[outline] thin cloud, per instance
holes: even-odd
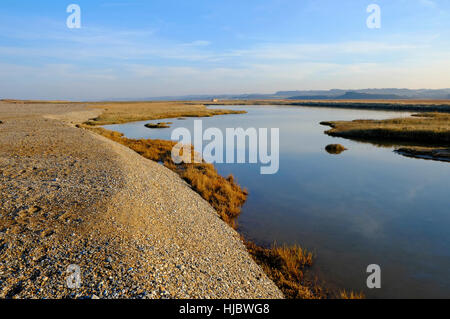
[[[436,8],[437,6],[436,2],[435,2],[431,0],[419,0],[420,3],[425,6],[433,8]]]

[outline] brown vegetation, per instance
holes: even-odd
[[[384,120],[359,120],[349,121],[323,122],[320,124],[331,126],[331,130],[325,132],[329,135],[360,140],[377,141],[420,143],[433,144],[446,146],[450,145],[450,113],[423,113],[421,114],[416,114],[412,117],[390,119]]]
[[[205,105],[188,102],[121,102],[99,103],[87,103],[90,107],[103,109],[103,113],[96,118],[89,121],[85,124],[97,125],[118,124],[129,122],[168,118],[189,117],[207,117],[225,114],[237,114],[246,113],[245,111],[223,110],[218,109],[214,110],[206,108]]]
[[[276,99],[272,100],[225,100],[215,103],[208,102],[204,105],[273,105],[296,106],[319,107],[345,108],[356,109],[366,109],[381,110],[400,111],[423,112],[450,112],[450,100],[319,100],[299,100]]]
[[[346,150],[348,149],[343,146],[344,145],[338,144],[330,144],[325,147],[325,149],[328,153],[336,155],[340,154]]]
[[[341,299],[365,299],[365,297],[363,293],[356,293],[352,291],[350,292],[345,291],[341,291],[339,297]]]
[[[172,122],[161,122],[157,123],[151,123],[145,124],[145,127],[153,129],[168,128],[170,128],[170,124],[172,124]]]
[[[80,102],[72,102],[60,100],[26,100],[8,99],[1,99],[0,102],[8,103],[9,104],[69,104],[67,103],[75,104]]]
[[[264,248],[251,242],[246,242],[247,249],[254,259],[260,266],[267,275],[271,278],[288,299],[318,299],[326,297],[325,293],[317,284],[307,281],[304,276],[305,272],[313,264],[313,255],[298,245],[290,246],[280,246],[274,245],[270,248]]]

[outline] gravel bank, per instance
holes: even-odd
[[[224,223],[207,203],[173,172],[156,163],[145,159],[129,149],[97,135],[70,125],[97,116],[98,112],[79,105],[14,105],[0,102],[0,199],[0,297],[39,298],[85,297],[118,298],[281,298],[282,294],[250,257],[236,232]],[[81,289],[69,289],[66,284],[67,266],[77,264],[81,270]]]

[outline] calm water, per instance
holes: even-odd
[[[328,136],[323,133],[327,128],[318,123],[327,120],[380,119],[407,115],[391,112],[314,108],[255,106],[235,107],[231,109],[246,109],[248,114],[241,115],[228,115],[202,119],[204,128],[251,127],[280,128],[280,171],[274,175],[259,175],[259,164],[217,164],[218,171],[224,175],[233,174],[241,185],[249,189],[250,194],[239,219],[240,230],[248,237],[260,243],[298,243],[315,252],[317,257],[313,270],[331,286],[362,291],[369,297],[443,297],[450,298],[450,164],[403,157],[393,152],[394,147],[382,147]],[[170,119],[173,124],[170,129],[150,129],[143,127],[148,121],[106,127],[123,133],[129,138],[150,138],[169,139],[173,128],[186,127],[192,130],[194,118],[184,120]],[[373,290],[366,289],[366,267],[370,264],[380,264],[382,272],[382,288]],[[350,150],[338,155],[328,154],[324,148],[330,143],[341,143]]]

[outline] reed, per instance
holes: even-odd
[[[313,264],[313,254],[297,245],[289,246],[285,245],[279,246],[275,244],[269,248],[265,248],[257,245],[252,242],[245,241],[246,247],[253,258],[268,276],[278,287],[282,291],[286,298],[293,299],[320,299],[328,297],[325,291],[315,282],[306,280],[305,273]]]
[[[416,114],[411,117],[382,120],[359,120],[349,121],[321,122],[322,125],[326,125],[332,128],[325,133],[331,136],[341,137],[366,141],[377,141],[402,142],[450,146],[450,113],[424,113],[420,114]]]

